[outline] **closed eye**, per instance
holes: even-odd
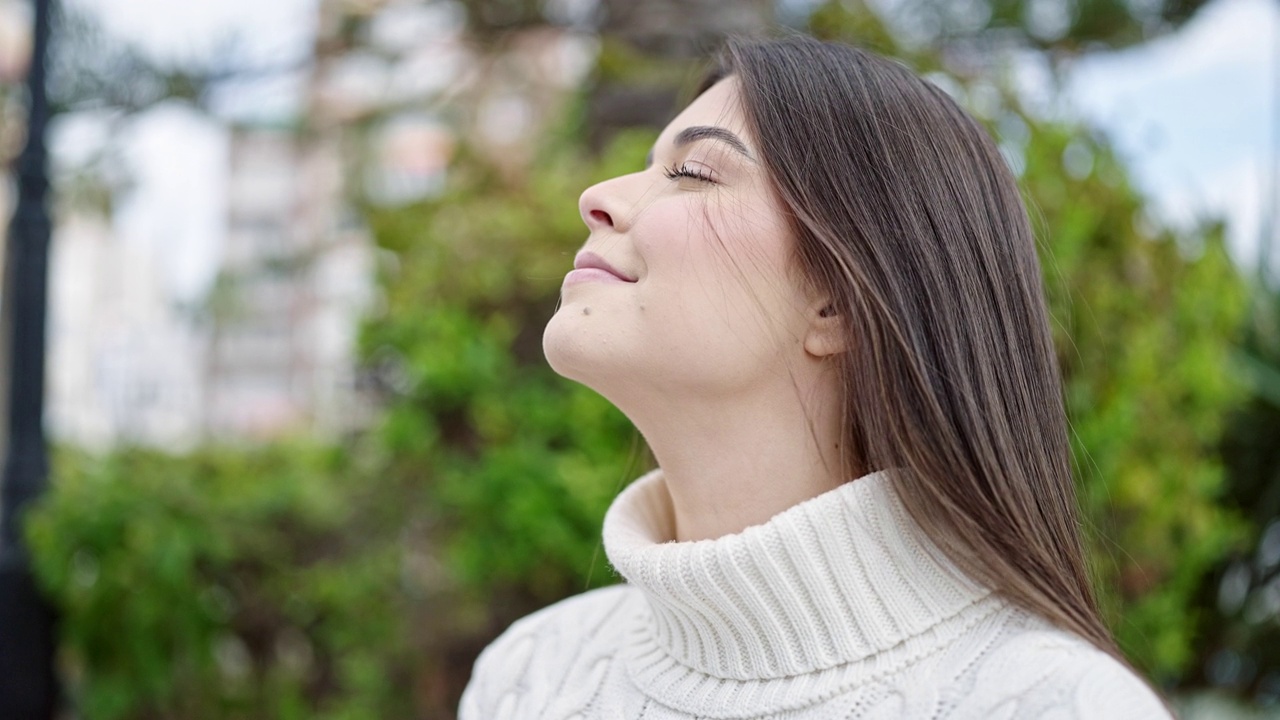
[[[679,166],[673,165],[664,169],[664,173],[668,179],[687,178],[709,183],[714,183],[715,181],[707,171],[692,168],[687,164],[683,164]]]

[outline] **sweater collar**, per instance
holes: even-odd
[[[674,523],[670,497],[660,468],[638,479],[620,494],[607,512],[603,533],[606,552],[617,572],[644,592],[650,612],[639,631],[679,666],[713,677],[734,680],[768,680],[827,670],[864,660],[922,635],[982,600],[991,592],[963,575],[926,537],[898,499],[891,473],[875,472],[787,509],[764,523],[718,539],[692,542],[672,542]]]

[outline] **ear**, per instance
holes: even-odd
[[[808,326],[804,341],[804,348],[807,353],[820,359],[846,351],[847,342],[844,319],[837,312],[833,303],[824,298],[809,305],[806,311]]]

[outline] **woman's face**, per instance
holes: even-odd
[[[788,271],[793,243],[780,203],[770,189],[754,140],[746,130],[735,77],[728,77],[702,94],[661,132],[645,169],[588,187],[578,204],[590,234],[577,258],[577,266],[590,265],[592,253],[625,279],[597,270],[574,270],[565,277],[559,309],[546,327],[543,340],[546,357],[556,372],[592,387],[627,411],[627,401],[659,394],[681,398],[740,392],[754,384],[788,379],[788,363],[800,356],[810,298]]]

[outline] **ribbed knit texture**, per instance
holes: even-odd
[[[686,718],[780,718],[816,720],[855,718],[1169,718],[1155,694],[1118,662],[1082,640],[1016,608],[960,573],[911,521],[885,472],[868,475],[782,512],[763,524],[716,540],[676,543],[669,495],[660,470],[638,479],[617,498],[604,520],[604,545],[612,565],[629,583],[573,597],[516,622],[480,656],[460,708],[460,720],[646,720]]]

